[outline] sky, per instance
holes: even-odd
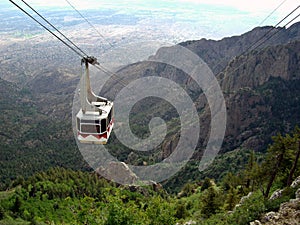
[[[184,27],[188,27],[192,30],[199,29],[203,29],[201,35],[205,38],[219,39],[227,36],[238,35],[248,31],[258,26],[269,25],[274,25],[299,5],[299,0],[253,0],[249,1],[233,0],[83,0],[67,0],[79,10],[94,9],[102,10],[107,9],[115,10],[120,14],[133,15],[137,15],[141,12],[148,12],[153,22],[158,19],[168,19]],[[36,9],[72,9],[66,0],[25,0]],[[284,26],[290,20],[300,13],[300,8],[287,19],[279,25]],[[300,17],[293,22],[300,21]],[[13,0],[19,3],[22,0]],[[13,4],[8,4],[13,8]],[[206,29],[207,34],[204,33]]]
[[[84,0],[86,1],[78,0],[68,0],[79,9],[91,9],[97,7],[123,7],[124,5],[127,7],[138,7],[142,8],[145,7],[153,9],[158,8],[162,5],[168,5],[171,9],[173,5],[174,6],[180,6],[181,9],[189,6],[193,6],[196,11],[198,6],[199,7],[204,4],[219,7],[229,7],[251,13],[268,13],[270,12],[282,3],[283,3],[276,13],[282,16],[290,11],[299,5],[299,0],[253,0],[249,1],[233,0]],[[45,7],[65,7],[69,4],[64,0],[27,0],[27,2],[33,4]],[[14,0],[17,2],[19,0]]]

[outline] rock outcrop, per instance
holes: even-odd
[[[261,220],[260,224],[267,225],[299,225],[300,223],[300,199],[298,198],[296,199],[292,199],[288,202],[284,203],[282,203],[278,212],[269,212],[264,215]]]
[[[293,188],[298,188],[295,192],[295,199],[291,199],[287,202],[282,203],[279,208],[278,212],[273,212],[273,211],[265,213],[262,217],[261,215],[261,220],[256,220],[252,222],[250,222],[250,225],[299,225],[300,223],[300,177],[297,177],[293,182],[290,187]],[[272,195],[269,200],[271,201],[276,199],[282,196],[284,189],[280,190],[276,190]]]

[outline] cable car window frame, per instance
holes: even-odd
[[[105,133],[107,130],[107,119],[105,118],[103,119],[101,119],[100,129],[101,133]]]
[[[81,123],[80,126],[80,132],[84,134],[102,134],[100,133],[101,129],[101,125],[99,124],[97,124],[93,123],[95,124],[87,123]],[[84,128],[87,127],[91,127],[87,129]]]
[[[112,107],[108,114],[108,117],[107,118],[108,120],[107,127],[111,121],[112,117],[112,113],[113,107]]]

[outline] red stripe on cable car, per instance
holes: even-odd
[[[102,134],[83,134],[79,132],[78,131],[78,136],[83,136],[81,137],[85,138],[91,135],[92,136],[93,136],[98,139],[104,138],[107,139],[107,132],[106,132]]]

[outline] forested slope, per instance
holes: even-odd
[[[60,168],[53,168],[45,172],[38,173],[26,179],[20,177],[11,183],[9,189],[0,193],[0,224],[108,224],[112,225],[125,224],[155,224],[159,225],[182,224],[188,221],[203,225],[232,225],[236,224],[243,225],[255,220],[275,220],[266,213],[274,210],[273,216],[280,208],[280,212],[276,218],[283,223],[287,219],[282,215],[284,207],[291,217],[287,218],[296,225],[300,222],[299,211],[300,173],[299,159],[300,149],[299,143],[300,137],[300,129],[296,128],[293,133],[284,135],[279,134],[273,138],[273,143],[268,147],[266,155],[258,160],[255,151],[251,153],[245,166],[234,173],[228,172],[219,183],[209,178],[186,183],[179,193],[169,194],[160,185],[146,186],[124,186],[102,179],[95,173],[90,173]],[[289,204],[281,204],[290,200]],[[287,206],[292,210],[287,211]],[[276,194],[271,194],[276,190]]]

